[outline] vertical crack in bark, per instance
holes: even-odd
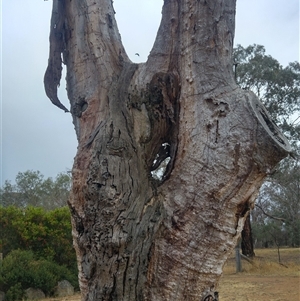
[[[126,297],[126,289],[127,285],[128,285],[126,281],[128,268],[129,261],[128,258],[124,258],[121,260],[126,260],[125,268],[123,274],[123,283],[122,281],[123,287],[123,295],[125,299]]]
[[[216,132],[215,143],[218,143],[219,129],[219,121],[217,118],[216,123]]]

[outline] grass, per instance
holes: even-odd
[[[256,255],[252,264],[242,259],[242,273],[236,273],[235,262],[235,254],[233,253],[227,261],[224,267],[223,273],[218,288],[220,296],[220,301],[281,301],[300,300],[300,248],[280,248],[281,265],[278,261],[278,256],[277,249],[258,249],[254,251]]]
[[[280,248],[280,254],[281,262],[279,263],[278,257],[278,253],[277,249],[258,249],[254,251],[256,255],[254,259],[252,264],[242,259],[242,273],[254,274],[267,275],[293,275],[300,276],[300,248]],[[235,261],[235,253],[232,254],[227,261],[224,267],[223,274],[225,275],[236,274]]]

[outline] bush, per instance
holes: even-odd
[[[49,211],[39,207],[28,207],[24,209],[12,206],[4,207],[0,207],[0,227],[1,231],[0,244],[0,251],[5,256],[10,252],[17,249],[28,250],[32,250],[37,257],[49,260],[61,265],[65,265],[76,272],[76,258],[75,251],[72,244],[71,227],[71,219],[69,209],[65,207]]]
[[[6,300],[8,301],[21,300],[25,295],[25,290],[30,287],[42,290],[47,296],[52,295],[56,286],[59,281],[66,279],[76,288],[78,288],[77,275],[70,272],[66,267],[45,259],[37,259],[32,251],[14,250],[7,255],[3,260],[2,265],[0,268],[0,290],[6,292]]]
[[[51,211],[47,211],[42,208],[32,207],[28,207],[24,209],[11,206],[5,208],[0,206],[0,227],[1,231],[0,244],[0,252],[3,252],[4,259],[0,268],[0,290],[6,292],[6,297],[7,301],[19,300],[23,298],[25,289],[31,287],[42,290],[47,295],[51,295],[58,281],[67,280],[77,289],[78,287],[76,256],[72,243],[70,213],[67,207],[55,209]]]
[[[15,285],[11,286],[7,292],[6,291],[5,300],[7,301],[18,300],[22,300],[24,297],[24,290],[23,292],[21,283],[16,283]]]
[[[14,224],[14,222],[18,221],[23,219],[22,209],[21,211],[18,207],[10,206],[5,208],[0,205],[0,227],[1,231],[0,242],[0,252],[5,256],[11,251],[22,247],[22,239],[18,228]]]

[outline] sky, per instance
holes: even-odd
[[[47,66],[49,47],[49,33],[52,1],[36,0],[0,0],[1,11],[0,88],[0,185],[6,180],[13,182],[18,172],[23,172],[27,170],[38,170],[46,177],[56,177],[58,173],[71,170],[77,147],[77,142],[71,116],[54,106],[45,95],[43,84],[43,77]],[[254,43],[264,45],[267,53],[276,59],[284,66],[293,61],[299,61],[299,0],[237,0],[235,45],[240,44],[245,47]],[[153,44],[161,18],[162,0],[114,0],[116,16],[123,43],[128,54],[132,61],[138,62],[146,61]],[[59,98],[65,106],[69,107],[66,95],[65,85],[63,76],[59,93]],[[139,52],[140,56],[134,54]]]

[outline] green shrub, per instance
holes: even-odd
[[[30,287],[41,289],[46,295],[51,295],[58,281],[66,279],[73,285],[75,289],[78,289],[77,268],[75,251],[72,244],[70,213],[67,207],[60,208],[50,211],[35,207],[17,208],[13,206],[5,207],[0,207],[0,252],[3,252],[4,259],[0,268],[0,290],[6,292],[6,297],[7,301],[18,300],[24,298],[24,290]]]
[[[20,300],[24,299],[25,296],[24,291],[22,288],[22,287],[21,283],[16,283],[16,284],[10,287],[6,293],[5,298],[6,301]]]
[[[22,239],[18,228],[14,224],[15,222],[23,219],[23,214],[21,209],[13,206],[5,207],[0,206],[0,227],[1,231],[0,238],[0,252],[5,256],[11,251],[15,249],[22,248]]]
[[[0,251],[5,256],[10,252],[17,249],[28,250],[32,250],[37,257],[53,261],[60,265],[64,265],[76,272],[76,258],[75,251],[72,244],[71,225],[71,219],[69,209],[64,207],[49,211],[39,207],[28,207],[24,209],[12,206],[4,207],[0,207],[0,227],[1,231],[0,242]]]
[[[24,297],[25,291],[27,288],[31,287],[42,290],[47,296],[52,295],[56,286],[59,281],[66,279],[76,288],[78,287],[77,275],[69,271],[66,267],[45,259],[37,259],[32,251],[14,250],[7,255],[3,260],[2,265],[0,268],[0,290],[6,292],[6,300],[9,301],[20,300]]]

